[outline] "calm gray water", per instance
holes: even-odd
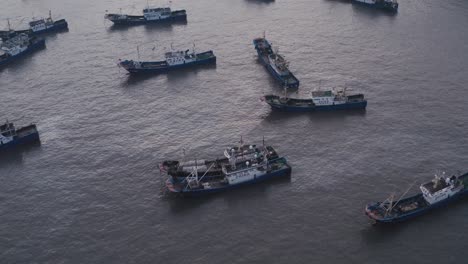
[[[366,203],[387,198],[393,192],[400,194],[415,182],[409,193],[417,192],[419,183],[429,180],[437,168],[450,172],[468,170],[468,106],[467,102],[468,2],[464,0],[402,0],[399,13],[394,16],[339,1],[325,0],[278,0],[268,3],[252,0],[178,0],[172,2],[172,8],[188,10],[187,25],[145,26],[116,29],[102,19],[106,10],[139,13],[147,1],[2,0],[0,15],[3,26],[10,17],[13,26],[25,25],[31,16],[46,15],[51,8],[56,18],[65,17],[69,23],[69,32],[48,36],[46,48],[0,71],[0,119],[19,119],[17,125],[37,122],[43,143],[0,159],[0,263],[461,263],[466,262],[468,202],[462,202],[407,223],[389,228],[373,227],[362,212]],[[245,141],[261,143],[262,137],[288,158],[293,168],[291,180],[261,184],[204,199],[184,200],[168,197],[164,192],[157,164],[163,160],[181,158],[183,147],[194,158],[220,156],[223,148],[239,141],[241,135]],[[300,93],[316,88],[321,80],[322,88],[346,85],[354,91],[364,93],[370,102],[364,113],[316,113],[295,115],[274,113],[258,99],[265,93],[282,91],[258,61],[251,40],[266,31],[267,37],[291,63],[290,68],[301,81]],[[140,45],[141,57],[159,59],[166,47],[191,48],[194,41],[199,51],[213,49],[219,60],[216,67],[138,78],[130,77],[115,65],[119,58],[136,58],[136,46]]]

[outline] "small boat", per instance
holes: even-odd
[[[212,160],[206,160],[202,159],[198,160],[183,161],[171,160],[167,160],[160,164],[160,170],[170,176],[179,178],[181,180],[188,176],[196,170],[198,174],[203,174],[205,175],[204,179],[220,178],[223,177],[222,170],[222,166],[225,165],[230,164],[230,160],[234,155],[237,163],[243,163],[241,162],[263,159],[263,153],[268,153],[268,159],[277,159],[278,155],[272,146],[264,146],[258,147],[255,145],[245,145],[241,144],[240,146],[233,146],[225,149],[223,158]]]
[[[164,8],[154,8],[149,6],[143,10],[143,16],[130,15],[124,14],[106,14],[104,18],[111,21],[117,25],[131,25],[144,24],[165,22],[186,21],[187,17],[185,10],[181,10],[171,11],[171,8],[168,7]]]
[[[69,29],[68,28],[68,24],[65,19],[61,19],[56,21],[53,21],[51,11],[49,11],[49,17],[44,19],[44,18],[34,20],[29,23],[29,29],[23,30],[11,30],[9,25],[9,29],[6,31],[0,31],[0,38],[5,39],[3,38],[8,38],[18,34],[24,33],[32,35],[36,35],[44,33],[57,32]]]
[[[40,140],[39,135],[35,124],[31,124],[27,126],[16,129],[13,123],[7,121],[6,123],[0,126],[0,151],[11,148],[17,146],[29,144],[41,141]]]
[[[391,12],[397,12],[399,4],[398,4],[397,0],[352,0],[352,3],[358,4],[375,8]]]
[[[198,196],[226,191],[230,189],[252,184],[274,178],[290,177],[291,167],[287,162],[286,158],[280,157],[273,159],[269,158],[269,153],[264,153],[263,159],[252,160],[248,160],[244,162],[238,163],[235,156],[231,156],[229,163],[222,165],[221,173],[221,177],[205,179],[207,172],[201,175],[195,170],[185,178],[181,179],[178,177],[170,177],[166,182],[167,189],[172,193],[179,194],[183,196]]]
[[[367,105],[367,100],[364,99],[364,95],[362,94],[346,95],[346,88],[338,91],[333,90],[321,91],[312,91],[310,94],[310,98],[291,98],[286,96],[272,95],[265,95],[264,100],[270,105],[272,109],[285,111],[296,112],[319,111],[340,110],[361,109],[365,109]]]
[[[118,65],[122,67],[126,70],[131,73],[154,73],[165,72],[170,70],[188,67],[192,67],[197,65],[212,64],[216,64],[216,57],[212,50],[200,53],[195,53],[194,48],[191,53],[188,49],[184,51],[177,51],[165,52],[165,61],[139,61],[129,60],[119,61]]]
[[[276,79],[284,86],[295,89],[299,87],[299,80],[289,70],[289,63],[285,60],[283,56],[278,53],[279,50],[273,51],[271,44],[266,40],[265,36],[263,37],[254,39],[253,42],[259,58],[262,63],[268,70],[275,79]]]
[[[30,36],[24,33],[20,33],[6,40],[3,40],[0,46],[0,67],[5,65],[17,59],[21,56],[28,53],[45,47],[45,40],[41,38],[37,38],[33,36]]]
[[[441,176],[435,175],[435,177],[432,181],[425,183],[420,186],[421,193],[417,194],[413,196],[401,199],[395,201],[392,197],[383,202],[377,202],[366,205],[365,213],[370,219],[376,223],[394,223],[404,221],[426,213],[433,209],[446,205],[468,194],[468,173],[457,176],[453,175],[449,177],[445,177],[445,172]],[[402,197],[407,193],[405,192]]]

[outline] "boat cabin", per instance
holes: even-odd
[[[454,195],[463,189],[463,185],[455,175],[445,179],[436,175],[435,179],[430,182],[421,185],[420,188],[426,201],[431,204],[433,204],[448,198],[453,195]]]
[[[148,20],[156,20],[166,18],[171,16],[171,9],[169,8],[148,8],[150,7],[143,9],[143,14],[145,19]]]

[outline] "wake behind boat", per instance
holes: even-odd
[[[299,88],[299,81],[289,70],[289,63],[285,60],[283,56],[278,53],[278,51],[274,52],[270,44],[264,36],[263,38],[257,38],[253,40],[253,43],[257,52],[259,58],[262,63],[268,70],[274,78],[278,80],[283,86],[290,88]]]
[[[165,53],[165,60],[161,61],[140,61],[128,60],[120,61],[119,65],[131,73],[155,73],[164,72],[175,69],[189,67],[206,64],[216,64],[216,57],[212,50],[200,53],[196,53],[194,49],[191,51],[188,49],[184,51],[171,51]]]
[[[446,205],[460,198],[467,196],[468,192],[468,173],[458,176],[445,177],[445,173],[441,176],[435,175],[435,177],[432,181],[425,183],[420,186],[421,193],[417,194],[413,196],[395,201],[394,201],[392,197],[383,202],[377,202],[366,205],[365,213],[369,218],[377,223],[394,223],[403,221],[426,213],[433,209]]]
[[[181,10],[171,11],[171,8],[154,8],[149,6],[143,10],[143,16],[132,15],[122,14],[117,14],[113,13],[105,15],[105,19],[112,21],[115,25],[133,25],[155,23],[167,22],[182,21],[186,21],[187,16],[185,10]]]
[[[335,90],[319,91],[312,91],[310,94],[310,98],[291,98],[286,96],[272,95],[266,95],[264,99],[271,107],[272,109],[285,111],[296,112],[321,111],[336,110],[365,109],[367,105],[367,100],[364,99],[364,95],[362,94],[346,95],[346,88],[343,89],[336,91]]]

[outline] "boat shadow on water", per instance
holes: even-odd
[[[269,180],[264,182],[255,183],[257,184],[243,186],[222,192],[207,194],[202,196],[186,197],[168,192],[164,192],[163,198],[169,202],[172,213],[177,214],[196,209],[196,208],[216,199],[222,199],[229,203],[245,202],[249,200],[253,197],[266,196],[273,186],[286,185],[291,183],[291,174],[290,176]]]
[[[252,4],[262,5],[265,4],[271,4],[275,2],[275,0],[245,0],[247,3]]]
[[[17,164],[21,164],[23,161],[23,154],[37,149],[41,146],[41,142],[39,141],[37,142],[36,142],[25,145],[18,146],[13,149],[4,150],[0,152],[0,168],[4,166],[5,165]]]
[[[291,112],[276,110],[274,110],[269,107],[269,111],[263,118],[265,122],[274,122],[279,121],[285,119],[289,119],[299,117],[307,117],[312,121],[323,122],[340,120],[348,117],[357,116],[366,116],[366,109],[339,110],[327,111],[322,111],[300,112]]]
[[[398,14],[398,12],[390,12],[370,7],[357,4],[351,4],[353,12],[354,12],[374,18],[375,17],[379,17],[384,16],[393,18],[397,16]]]

